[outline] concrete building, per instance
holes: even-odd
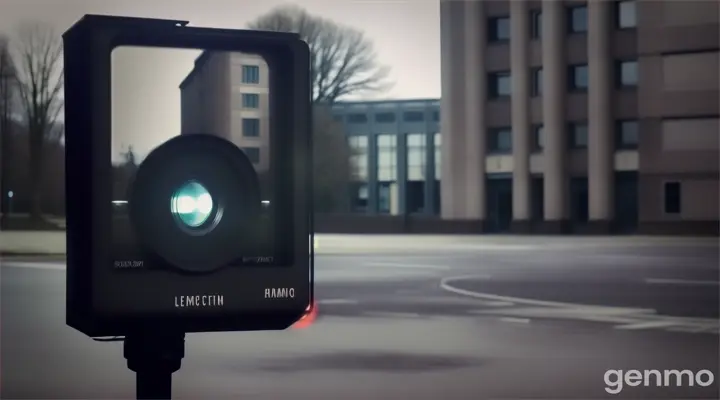
[[[351,202],[353,210],[360,213],[397,215],[408,214],[418,214],[435,215],[439,213],[440,191],[440,168],[439,99],[422,100],[361,101],[336,103],[332,109],[335,118],[343,123],[349,136],[349,143],[353,153],[352,163],[357,181],[351,189]]]
[[[229,52],[204,52],[196,59],[194,68],[180,85],[181,95],[181,133],[207,133],[227,138],[244,150],[246,154],[255,165],[257,170],[266,170],[269,166],[269,124],[268,119],[269,79],[268,64],[258,55]]]
[[[504,230],[550,232],[573,230],[606,231],[612,227],[649,232],[717,232],[719,224],[719,139],[719,2],[710,1],[457,1],[441,0],[442,96],[442,158],[441,217],[447,220],[482,221],[483,230],[500,231]]]

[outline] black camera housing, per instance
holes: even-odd
[[[66,323],[91,337],[125,335],[154,329],[182,332],[269,330],[285,329],[302,317],[313,301],[313,253],[311,173],[311,92],[309,47],[297,34],[191,27],[184,21],[86,15],[63,34],[65,90],[67,233]],[[202,258],[212,247],[188,240],[178,244],[187,247],[184,255],[213,266],[193,269],[191,262],[178,269],[179,258],[153,256],[142,260],[154,266],[121,272],[111,267],[116,261],[112,242],[113,216],[111,166],[111,52],[119,46],[132,46],[201,49],[259,54],[265,58],[270,70],[270,124],[272,176],[274,198],[272,228],[275,251],[272,265],[257,264],[222,269],[223,258],[214,253]],[[169,140],[152,152],[146,161],[163,152],[226,152],[231,161],[243,158],[232,154],[231,142],[199,132],[195,135],[181,135]],[[223,298],[219,307],[177,308],[177,297],[196,302],[203,296],[219,296]],[[133,227],[145,243],[163,232],[150,225],[137,224]],[[150,211],[131,201],[128,206],[136,221]],[[252,231],[237,226],[238,241],[253,243]],[[249,205],[246,213],[234,219],[253,218],[260,212]],[[142,177],[139,171],[131,191],[140,192]],[[259,208],[259,197],[251,194],[245,199]],[[262,256],[249,250],[248,256]]]

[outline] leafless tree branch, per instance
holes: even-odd
[[[17,29],[17,71],[16,78],[27,124],[30,154],[31,204],[31,214],[37,218],[40,214],[40,191],[42,177],[43,147],[44,143],[54,135],[54,128],[58,116],[62,109],[61,92],[63,88],[62,45],[60,38],[49,26],[38,23],[24,23]]]
[[[391,85],[388,80],[389,68],[378,64],[372,42],[359,30],[338,24],[324,18],[312,15],[300,7],[294,6],[281,6],[260,17],[249,25],[251,29],[297,33],[308,43],[311,53],[311,75],[313,86],[313,100],[317,103],[331,104],[343,96],[365,92],[376,92],[389,89]]]

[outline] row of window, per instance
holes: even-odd
[[[615,62],[615,85],[619,88],[633,88],[637,86],[638,82],[638,64],[636,60],[619,60]],[[511,75],[509,71],[502,71],[488,74],[488,94],[491,99],[510,97],[512,94]],[[569,90],[575,92],[587,91],[589,86],[589,73],[587,64],[568,65],[567,82]],[[543,67],[531,68],[530,86],[531,85],[530,91],[532,96],[541,96],[543,89]]]
[[[367,113],[354,113],[348,114],[343,119],[343,115],[336,115],[335,119],[341,123],[344,119],[346,123],[355,124],[363,124],[368,122],[369,118]],[[423,122],[426,120],[424,111],[407,111],[402,113],[402,120],[405,122]],[[374,123],[395,123],[397,119],[397,114],[394,112],[382,112],[373,114]],[[439,121],[440,116],[438,111],[434,111],[432,114],[432,120],[435,122]]]
[[[639,125],[637,121],[633,120],[616,121],[615,135],[615,147],[618,149],[633,149],[637,148],[639,135]],[[490,130],[487,138],[488,152],[504,154],[512,152],[513,143],[512,138],[512,130],[509,128],[497,128]],[[583,149],[588,147],[588,125],[585,123],[572,123],[568,125],[568,148],[573,149]],[[542,151],[544,144],[544,129],[543,125],[535,125],[532,129],[532,145],[533,151],[538,152]]]
[[[376,136],[377,158],[377,181],[391,182],[397,180],[397,135],[384,134]],[[418,134],[409,134],[405,137],[407,149],[407,179],[417,181],[426,179],[426,161],[425,157],[427,153],[426,134],[416,133]],[[354,180],[366,181],[368,177],[368,136],[364,135],[349,136],[349,144],[352,150],[351,163],[353,167]],[[441,135],[437,132],[434,136],[435,172],[435,179],[439,179],[440,175]]]
[[[621,1],[616,1],[614,7],[614,26],[618,29],[631,29],[637,27],[636,2],[632,0],[623,0]],[[566,20],[568,33],[586,33],[588,30],[588,10],[586,5],[578,5],[566,7]],[[488,38],[489,42],[505,42],[511,39],[511,25],[509,16],[501,16],[488,18]],[[530,34],[533,39],[541,38],[542,33],[542,14],[541,10],[532,10],[530,16]]]

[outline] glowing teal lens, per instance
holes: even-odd
[[[204,224],[210,218],[213,208],[213,198],[204,186],[195,181],[191,181],[184,184],[174,192],[171,198],[171,211],[181,223],[190,228],[196,228]]]

